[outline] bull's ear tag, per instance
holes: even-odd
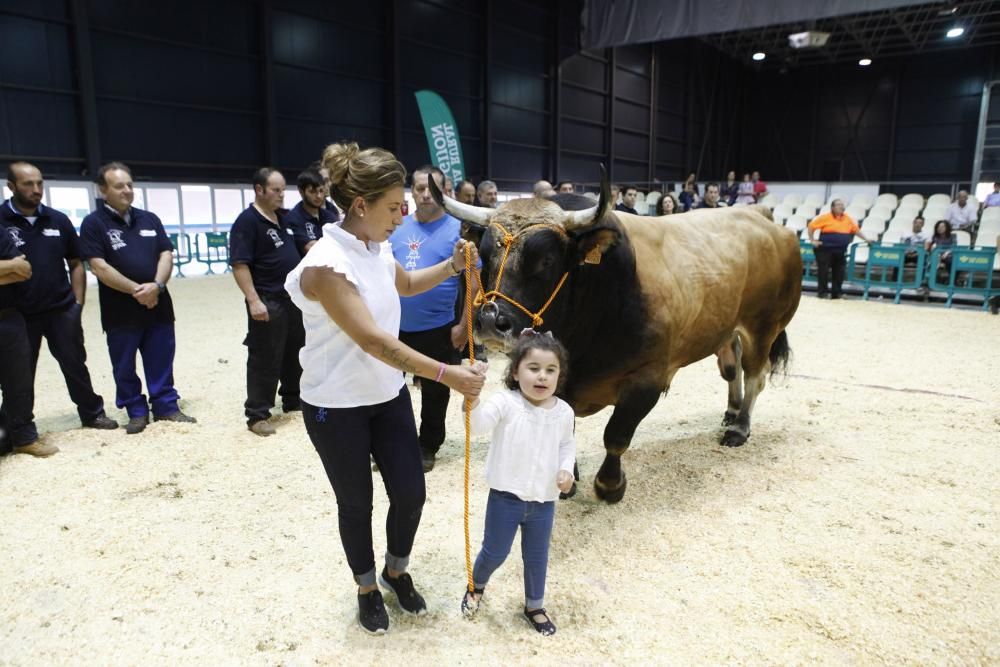
[[[585,257],[585,263],[595,265],[600,264],[602,257],[602,253],[599,245],[595,245],[587,254]]]

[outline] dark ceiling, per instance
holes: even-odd
[[[795,23],[704,36],[699,39],[729,55],[736,60],[763,68],[777,68],[851,62],[867,57],[875,61],[881,58],[905,56],[937,50],[978,48],[1000,44],[1000,1],[982,0],[959,0],[952,2],[943,2]],[[814,30],[831,33],[824,47],[795,49],[789,46],[788,34]],[[949,39],[945,33],[957,25],[965,29],[961,37]],[[755,62],[750,58],[754,52],[765,52],[765,61]]]

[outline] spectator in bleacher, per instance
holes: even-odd
[[[537,198],[546,198],[555,194],[556,192],[551,183],[545,180],[538,180],[533,187],[533,196]]]
[[[99,295],[102,326],[105,332],[116,386],[116,405],[126,410],[129,418],[125,433],[136,434],[143,431],[149,423],[150,403],[155,420],[192,423],[197,421],[179,410],[179,396],[174,386],[173,365],[176,347],[172,300],[166,285],[173,272],[173,246],[156,214],[133,207],[134,193],[132,176],[128,166],[112,161],[98,169],[96,181],[102,198],[95,211],[84,218],[80,230],[82,258],[86,260],[99,282]],[[149,398],[142,394],[142,385],[136,373],[136,353],[141,355]]]
[[[665,193],[657,202],[655,208],[655,215],[659,216],[676,214],[681,212],[680,206],[674,194],[672,193]]]
[[[754,192],[754,184],[749,173],[744,173],[742,182],[739,183],[736,203],[745,204],[752,204],[757,201]]]
[[[618,184],[610,184],[609,189],[612,207],[616,207],[619,202],[619,198],[622,190],[622,186]]]
[[[698,198],[700,202],[701,192],[700,188],[697,182],[697,176],[695,172],[691,172],[686,179],[682,188],[682,192],[687,185],[691,185],[694,193]]]
[[[558,183],[556,189],[558,193],[573,193],[575,188],[574,189],[574,184],[570,181],[563,181]]]
[[[993,185],[994,190],[985,199],[983,203],[983,208],[998,206],[1000,206],[1000,182],[995,182]]]
[[[846,258],[845,253],[855,235],[871,245],[874,241],[867,238],[858,225],[856,221],[844,212],[845,206],[841,199],[834,199],[831,203],[831,211],[820,215],[808,224],[808,239],[813,244],[818,269],[817,276],[817,296],[821,298],[842,299],[842,284],[845,278]],[[820,233],[819,239],[815,237],[816,231]]]
[[[690,181],[684,183],[683,189],[678,198],[681,206],[684,212],[697,208],[700,203],[700,198],[695,190],[695,184]]]
[[[293,231],[280,214],[285,188],[285,179],[279,171],[269,167],[263,167],[255,172],[252,179],[255,195],[254,202],[235,219],[230,234],[230,262],[235,280],[245,298],[248,331],[244,341],[248,352],[247,363],[245,413],[248,429],[262,438],[277,432],[269,421],[277,390],[281,398],[284,413],[301,410],[300,395],[300,379],[302,372],[298,355],[304,344],[304,332],[301,312],[291,300],[284,286],[285,278],[299,263],[301,256],[294,242]]]
[[[926,244],[926,251],[930,253],[937,249],[947,249],[942,252],[940,256],[940,263],[936,270],[950,271],[952,255],[952,249],[956,244],[956,237],[953,233],[953,229],[951,223],[946,220],[940,220],[935,225],[933,234],[930,239]]]
[[[81,318],[86,292],[86,273],[80,256],[79,237],[71,221],[60,211],[43,205],[44,183],[42,174],[36,166],[26,162],[15,162],[9,166],[7,180],[12,196],[0,208],[0,234],[9,234],[19,253],[23,254],[32,267],[31,279],[18,283],[15,291],[17,306],[25,321],[30,347],[30,366],[33,380],[35,375],[43,338],[59,365],[83,426],[87,428],[117,429],[119,424],[105,415],[103,398],[95,393],[87,366]]]
[[[761,179],[759,171],[752,171],[752,179],[754,190],[755,201],[759,202],[769,194],[766,183]]]
[[[498,190],[496,185],[493,181],[487,180],[483,180],[479,185],[477,189],[477,195],[480,206],[492,208],[496,208],[498,204]]]
[[[622,195],[622,202],[615,207],[615,211],[625,212],[634,215],[639,215],[638,211],[634,208],[637,197],[637,189],[633,186],[623,186]]]
[[[718,183],[710,182],[705,186],[705,195],[703,201],[696,207],[700,209],[707,208],[719,208],[724,207],[727,205],[720,200],[720,187]]]
[[[931,235],[927,232],[923,230],[925,222],[924,218],[918,215],[914,219],[911,232],[902,236],[900,240],[908,249],[906,253],[908,261],[912,255],[914,262],[918,253],[914,250],[909,250],[909,248],[926,247],[927,243],[931,240]]]
[[[958,194],[956,200],[952,202],[947,210],[945,218],[950,224],[953,230],[969,229],[976,223],[978,216],[978,212],[975,206],[971,205],[968,200],[969,196],[967,191],[962,190]]]
[[[297,176],[297,186],[302,200],[284,215],[283,221],[292,231],[294,243],[300,255],[304,256],[322,235],[322,225],[336,222],[336,219],[326,206],[328,191],[327,180],[318,170],[309,168],[303,171]]]
[[[475,186],[470,180],[463,180],[458,184],[455,199],[463,203],[471,205],[475,204],[477,191]]]
[[[731,206],[735,203],[739,193],[739,187],[740,183],[736,180],[736,171],[730,170],[727,175],[726,182],[721,187],[720,193],[721,199],[726,205]]]
[[[449,177],[445,177],[444,184],[442,189],[442,193],[446,196],[453,198],[455,197],[453,180]]]

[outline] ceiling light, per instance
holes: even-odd
[[[955,14],[957,11],[957,5],[952,7],[943,9],[938,11],[938,16],[947,16]]]
[[[766,54],[763,52],[757,52],[752,55],[752,59],[755,61],[762,61],[766,58]]]
[[[863,58],[858,61],[858,65],[864,67],[871,65],[872,61],[870,58]]]
[[[957,38],[964,34],[964,28],[960,27],[954,27],[947,31],[946,36],[949,38]]]

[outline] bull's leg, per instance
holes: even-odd
[[[725,446],[736,447],[743,445],[750,435],[751,417],[752,410],[759,395],[765,386],[767,374],[770,369],[770,365],[766,349],[762,351],[756,348],[760,346],[754,346],[753,350],[745,350],[742,359],[742,367],[745,387],[740,409],[733,422],[729,424],[721,440],[721,444]],[[732,385],[729,399],[732,400]],[[755,340],[760,340],[764,337],[759,337]]]
[[[723,427],[734,424],[742,407],[743,399],[743,391],[742,350],[742,346],[739,336],[734,334],[732,340],[721,348],[717,353],[719,370],[724,380],[728,381],[728,398],[727,407],[722,422]]]
[[[656,387],[634,388],[620,398],[608,423],[604,433],[606,457],[594,481],[595,492],[598,498],[610,503],[617,503],[624,497],[626,486],[626,478],[621,466],[621,457],[629,446],[638,425],[654,406],[663,390]]]

